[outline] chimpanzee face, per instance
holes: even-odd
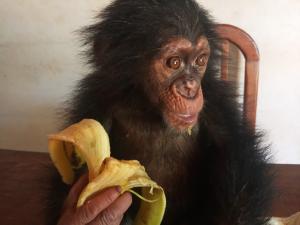
[[[193,127],[197,123],[200,112],[203,106],[204,101],[201,86],[201,81],[205,73],[210,53],[210,47],[207,38],[201,35],[194,43],[184,38],[173,38],[164,45],[158,55],[153,61],[151,67],[151,74],[150,85],[152,86],[153,94],[150,94],[152,101],[160,107],[162,115],[167,124],[179,131],[184,131]]]

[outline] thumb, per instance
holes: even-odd
[[[84,174],[86,175],[81,176],[72,187],[66,199],[64,204],[64,208],[66,208],[75,207],[73,206],[77,203],[79,196],[83,189],[88,183],[88,174]]]

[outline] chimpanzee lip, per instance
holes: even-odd
[[[199,114],[183,113],[175,113],[175,116],[181,120],[182,121],[188,124],[194,124],[196,122],[198,115]]]
[[[193,126],[197,123],[199,113],[195,112],[182,112],[166,111],[165,114],[165,116],[167,120],[168,121],[176,127],[187,128]]]

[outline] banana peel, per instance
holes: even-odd
[[[50,156],[54,164],[62,176],[64,182],[71,185],[74,181],[75,177],[74,171],[75,167],[79,167],[86,163],[89,171],[89,180],[92,180],[99,174],[102,163],[105,158],[110,157],[110,150],[109,139],[108,135],[102,125],[96,121],[87,119],[72,125],[68,127],[59,133],[48,136],[48,145]],[[81,161],[78,165],[72,166],[72,154],[75,154]]]
[[[160,225],[165,211],[166,201],[164,190],[149,177],[146,172],[144,167],[136,160],[118,160],[110,156],[110,149],[109,138],[105,130],[100,123],[95,120],[89,119],[85,119],[80,122],[72,125],[64,130],[56,134],[49,135],[48,140],[48,145],[50,156],[55,166],[62,177],[63,181],[68,184],[72,184],[75,178],[75,174],[74,170],[83,166],[86,162],[89,173],[89,183],[83,190],[80,195],[77,203],[77,207],[83,206],[86,199],[106,188],[114,186],[120,186],[122,193],[129,191],[136,195],[143,200],[140,205],[138,212],[134,220],[134,225]],[[134,191],[133,188],[141,188],[141,194]]]

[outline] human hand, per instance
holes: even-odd
[[[65,201],[61,216],[58,222],[58,225],[118,225],[120,224],[124,214],[131,204],[132,202],[132,197],[130,193],[125,193],[121,195],[119,187],[114,187],[106,189],[102,191],[90,199],[85,202],[84,205],[78,208],[76,206],[78,198],[81,192],[88,182],[88,176],[85,175],[78,180],[71,189]]]

